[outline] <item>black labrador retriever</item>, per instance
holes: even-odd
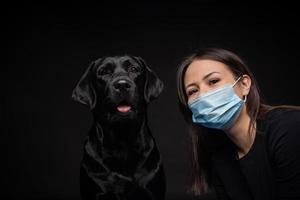
[[[91,63],[79,81],[72,93],[72,98],[76,101],[88,106],[91,110],[93,114],[93,124],[85,141],[84,146],[83,158],[81,162],[80,177],[80,191],[82,199],[87,200],[93,199],[110,200],[118,199],[131,200],[144,200],[148,199],[155,200],[161,200],[165,198],[166,184],[164,171],[161,156],[147,123],[147,104],[159,96],[163,89],[163,83],[151,69],[146,64],[142,58],[134,56],[125,55],[119,56],[101,58]]]

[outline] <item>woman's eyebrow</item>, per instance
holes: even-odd
[[[220,75],[220,72],[214,71],[215,72],[211,72],[204,76],[202,79],[203,80],[207,79],[208,77],[215,73],[219,73]],[[185,87],[186,89],[192,85],[195,85],[195,82],[191,82],[193,83],[190,83]]]
[[[215,72],[211,72],[204,76],[202,80],[204,80],[208,78],[210,76],[215,73],[219,73],[220,75],[220,72],[219,72],[213,71]]]
[[[186,89],[191,86],[196,84],[193,82],[189,84],[184,88]]]

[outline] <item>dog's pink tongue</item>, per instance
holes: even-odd
[[[130,106],[126,105],[121,105],[117,107],[117,110],[120,112],[127,112],[132,108]]]

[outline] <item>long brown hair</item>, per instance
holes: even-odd
[[[257,83],[252,73],[242,59],[234,53],[228,50],[217,48],[205,48],[189,56],[182,62],[177,71],[177,80],[178,100],[179,108],[183,115],[185,120],[188,124],[190,134],[191,148],[191,176],[192,180],[191,191],[196,195],[200,195],[209,191],[211,184],[211,168],[210,155],[217,149],[230,142],[225,134],[213,134],[210,132],[217,132],[221,130],[210,129],[193,124],[191,119],[192,114],[187,105],[187,96],[184,88],[184,78],[186,70],[191,63],[196,60],[207,59],[221,62],[227,66],[236,78],[242,75],[248,75],[251,79],[251,85],[246,104],[248,113],[250,117],[249,133],[254,126],[255,122],[274,107],[262,103]]]

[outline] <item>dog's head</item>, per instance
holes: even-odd
[[[163,83],[152,70],[148,67],[143,59],[139,57],[124,55],[126,56],[118,56],[101,58],[91,63],[77,84],[72,94],[72,98],[76,101],[88,106],[96,115],[110,122],[116,122],[122,120],[132,120],[136,119],[145,113],[147,104],[159,96],[163,89]]]

